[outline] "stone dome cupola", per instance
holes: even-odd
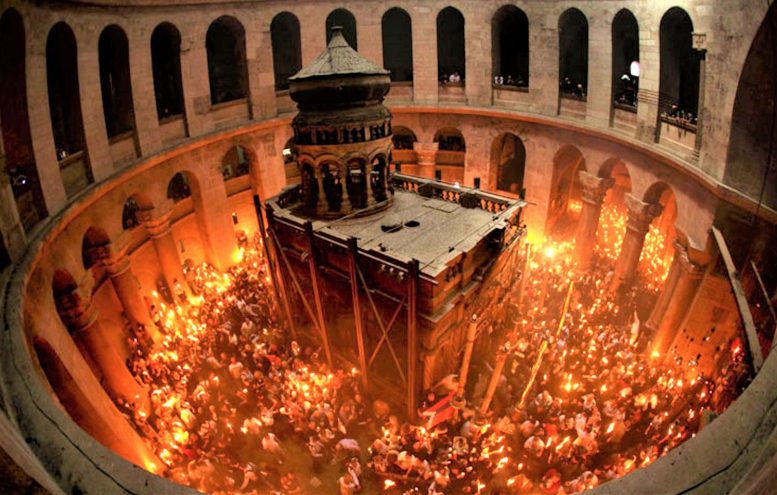
[[[290,78],[290,96],[297,104],[299,112],[292,121],[294,136],[292,151],[301,175],[301,198],[304,209],[309,215],[320,217],[336,217],[354,214],[363,215],[389,205],[392,199],[388,185],[388,168],[392,146],[391,137],[391,113],[382,103],[391,86],[389,72],[358,54],[345,40],[341,27],[335,26],[328,46],[314,61]]]

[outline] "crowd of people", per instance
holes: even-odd
[[[154,293],[153,318],[161,339],[133,338],[127,365],[149,392],[149,407],[117,402],[123,412],[164,464],[154,470],[178,482],[208,493],[338,493],[452,494],[577,493],[647,465],[699,431],[710,412],[721,412],[747,382],[741,346],[733,343],[719,351],[720,374],[705,377],[693,361],[683,363],[645,351],[650,338],[636,316],[637,299],[657,290],[642,278],[633,291],[610,295],[607,282],[613,261],[600,245],[593,269],[583,274],[575,269],[572,243],[550,243],[527,250],[501,282],[500,297],[484,315],[505,367],[495,370],[493,349],[481,346],[473,359],[463,407],[444,406],[445,417],[424,413],[451,399],[458,386],[452,379],[425,393],[419,421],[403,422],[385,401],[365,395],[357,370],[329,369],[316,350],[293,339],[281,321],[260,239],[241,241],[240,264],[223,274],[206,265],[188,269],[187,282],[194,295],[170,302]],[[479,410],[492,378],[498,381],[490,408]]]
[[[560,494],[577,493],[647,465],[693,435],[701,428],[704,413],[722,411],[744,385],[745,370],[741,349],[734,345],[725,348],[720,360],[722,372],[716,377],[703,376],[694,362],[682,363],[646,352],[647,338],[634,315],[638,290],[619,299],[607,291],[606,277],[612,263],[600,257],[595,268],[585,274],[574,270],[571,244],[552,244],[535,255],[530,267],[530,283],[525,284],[524,305],[518,306],[520,283],[509,289],[501,305],[506,309],[497,321],[508,340],[500,351],[509,355],[488,414],[464,407],[455,421],[446,421],[431,429],[422,426],[386,424],[381,438],[372,445],[372,467],[383,475],[390,487],[398,486],[410,493],[533,493]],[[467,393],[479,405],[492,370],[486,365]],[[573,291],[563,321],[559,321],[571,282]]]

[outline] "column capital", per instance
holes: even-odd
[[[688,247],[677,241],[674,241],[675,256],[678,260],[682,272],[694,279],[701,278],[706,270],[707,265],[711,258],[708,254]]]
[[[661,214],[663,208],[660,204],[650,203],[646,203],[638,199],[631,194],[627,193],[624,197],[624,201],[628,211],[628,215],[627,228],[638,233],[643,234],[647,232],[652,221],[656,217]]]
[[[611,188],[615,183],[612,178],[602,178],[583,170],[578,173],[582,188],[582,200],[593,205],[597,206],[601,204],[606,194],[607,190]]]
[[[109,276],[113,278],[121,275],[131,268],[129,259],[123,251],[115,254],[104,261],[104,265]]]
[[[146,219],[142,220],[144,227],[152,238],[156,238],[161,237],[170,232],[170,221],[171,211],[152,218],[150,216]]]
[[[419,164],[432,164],[436,163],[436,158],[439,147],[437,142],[429,143],[413,142],[413,149],[416,155]]]

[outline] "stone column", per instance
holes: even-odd
[[[703,121],[705,113],[706,72],[706,35],[702,33],[693,33],[695,55],[699,57],[699,88],[697,110],[697,121],[694,152],[694,157],[698,158],[701,150],[703,138]]]
[[[414,142],[413,146],[417,159],[417,167],[418,165],[417,175],[422,177],[431,178],[435,178],[436,158],[438,147],[438,143],[428,143]]]
[[[558,15],[549,15],[544,4],[539,3],[535,4],[526,4],[526,12],[529,19],[529,35],[530,39],[529,68],[529,111],[540,114],[553,116],[557,115],[559,100],[559,87],[558,22]]]
[[[248,82],[250,95],[251,115],[253,119],[259,120],[273,117],[277,115],[277,110],[270,30],[268,23],[262,23],[264,27],[260,30],[246,29],[246,45]]]
[[[122,254],[103,261],[117,296],[125,314],[134,328],[141,324],[156,342],[160,339],[156,327],[152,321],[141,294],[139,284],[132,271],[129,259],[126,255]]]
[[[473,12],[470,12],[465,23],[465,91],[468,105],[485,106],[492,104],[491,49],[491,42],[492,25],[490,16],[492,13],[487,9],[477,9]]]
[[[596,13],[589,16],[588,84],[587,82],[586,122],[604,127],[608,125],[610,111],[612,104],[612,17],[605,17],[604,12]]]
[[[668,293],[665,297],[662,292],[658,302],[662,302],[662,298],[666,301],[663,313],[655,319],[651,313],[650,323],[658,323],[651,347],[652,351],[664,355],[673,343],[682,323],[691,308],[692,303],[700,287],[705,270],[705,266],[692,260],[686,247],[676,243],[676,250],[672,268],[675,272],[674,280],[671,286],[665,286],[664,291]],[[660,309],[657,302],[655,311]]]
[[[639,42],[640,40],[639,53],[640,70],[637,113],[637,125],[636,138],[642,141],[651,143],[657,140],[660,132],[659,113],[660,64],[659,43],[659,29],[650,29],[644,21],[640,25]],[[660,18],[655,20],[660,23]]]
[[[53,134],[49,108],[47,75],[46,70],[46,36],[32,36],[28,37],[26,63],[26,88],[28,121],[33,155],[40,185],[45,205],[50,215],[57,213],[63,207],[67,200],[66,193],[59,168]]]
[[[585,171],[580,171],[579,176],[582,186],[582,208],[576,231],[576,251],[578,262],[578,269],[585,271],[590,268],[602,204],[604,198],[608,189],[614,185],[614,180],[610,178],[602,178]]]
[[[661,289],[661,291],[648,319],[645,323],[645,327],[653,331],[657,329],[661,321],[673,294],[679,275],[681,260],[681,253],[685,248],[676,241],[674,242],[675,253],[666,279]]]
[[[350,213],[351,209],[351,203],[349,197],[347,183],[349,172],[348,165],[342,165],[340,169],[340,186],[342,190],[342,194],[341,211],[346,213]]]
[[[86,302],[71,311],[68,327],[74,339],[89,355],[103,375],[103,383],[110,395],[132,402],[145,404],[147,400],[146,392],[132,376],[117,351],[106,338],[99,322],[97,312],[90,302]]]
[[[84,135],[90,165],[94,180],[97,184],[112,174],[114,169],[107,133],[103,108],[102,93],[100,81],[98,46],[98,38],[100,33],[85,27],[77,29],[75,34],[78,41],[77,61],[78,65],[80,96]]]
[[[207,25],[197,26],[190,29],[182,29],[181,49],[180,53],[182,86],[187,127],[189,136],[197,136],[205,134],[213,129],[213,122],[209,115],[210,105],[210,93],[208,76],[207,55],[205,44]]]
[[[162,148],[161,136],[159,130],[159,122],[157,112],[152,66],[151,53],[149,42],[152,34],[144,29],[131,29],[129,33],[129,60],[134,119],[140,155],[145,156],[151,155]]]
[[[413,95],[414,103],[435,105],[438,100],[438,87],[437,70],[438,66],[437,55],[436,24],[437,11],[424,4],[420,3],[413,6],[410,12],[412,19],[413,65]]]
[[[646,234],[653,219],[661,213],[662,209],[661,204],[645,203],[627,193],[624,198],[628,213],[627,227],[620,253],[616,262],[611,290],[615,291],[623,285],[630,286],[635,279]]]
[[[174,290],[176,281],[181,283],[188,293],[189,289],[183,271],[178,252],[171,230],[169,220],[169,213],[160,217],[144,222],[144,226],[151,237],[160,265],[163,276],[173,298],[175,298]]]

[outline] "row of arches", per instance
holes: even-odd
[[[25,37],[23,20],[17,11],[10,9],[3,13],[0,29],[0,40],[7,49],[0,58],[0,70],[5,74],[0,93],[0,109],[8,171],[25,227],[30,228],[48,214],[33,158],[25,91]],[[71,197],[92,181],[81,106],[77,43],[72,27],[60,21],[49,30],[46,45],[46,60],[49,109],[58,161],[78,159],[85,169],[84,178],[66,192]],[[106,130],[110,140],[133,135],[136,156],[139,152],[130,70],[128,37],[119,25],[109,25],[100,34],[98,44],[100,83]],[[661,21],[661,90],[663,109],[670,113],[673,105],[695,114],[698,94],[698,63],[691,46],[692,23],[687,13],[679,8],[671,8]],[[205,39],[211,104],[216,105],[249,97],[245,28],[235,17],[221,16],[210,24]],[[160,120],[184,117],[185,110],[181,66],[181,34],[174,24],[165,21],[153,29],[150,40],[152,73],[157,115]],[[519,7],[508,5],[497,10],[492,18],[493,73],[502,84],[529,85],[529,19]],[[559,73],[562,92],[585,95],[587,82],[587,21],[582,11],[572,8],[564,12],[559,19]],[[632,63],[639,60],[639,27],[633,14],[623,9],[613,19],[613,98],[635,105],[638,76],[622,81]],[[405,10],[395,7],[386,11],[381,19],[384,65],[390,70],[393,81],[413,81],[412,20]],[[438,76],[448,78],[455,73],[461,82],[466,78],[465,17],[456,7],[446,7],[437,14]],[[271,37],[276,89],[288,88],[288,77],[301,68],[301,36],[299,19],[291,12],[280,12],[271,21]],[[339,8],[327,15],[326,26],[342,25],[347,40],[357,48],[357,20],[347,9]]]

